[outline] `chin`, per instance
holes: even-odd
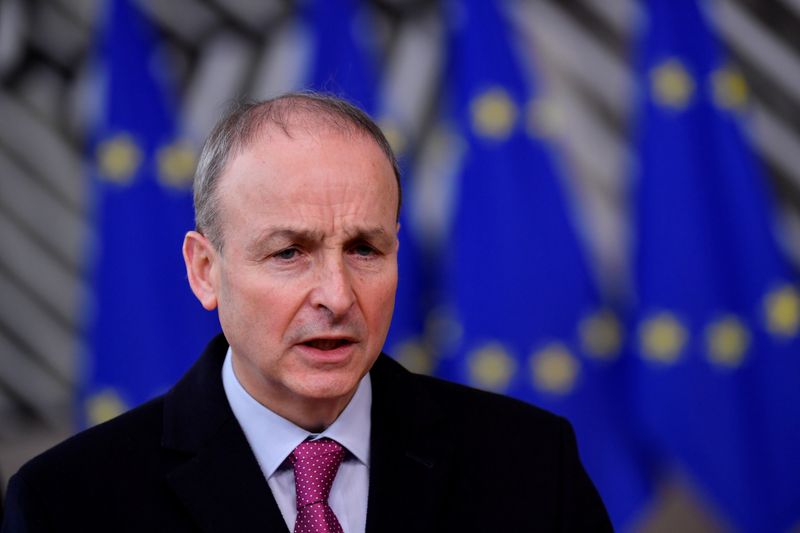
[[[337,399],[349,396],[354,393],[359,383],[362,375],[343,370],[321,370],[305,376],[297,382],[294,388],[297,394],[306,398],[316,400]]]

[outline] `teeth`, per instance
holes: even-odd
[[[336,348],[346,343],[346,340],[336,339],[319,339],[310,341],[307,344],[312,347],[322,350],[331,350]]]

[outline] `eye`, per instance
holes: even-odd
[[[297,248],[291,247],[293,248],[287,248],[276,253],[272,256],[281,260],[288,261],[296,258],[299,252]]]
[[[377,252],[373,247],[364,243],[356,244],[352,249],[354,254],[363,257],[369,257],[375,255]]]

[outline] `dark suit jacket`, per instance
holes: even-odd
[[[567,421],[519,401],[410,373],[382,354],[371,371],[373,393],[370,478],[367,523],[367,532],[609,531],[611,527],[603,504],[580,463],[573,433]],[[228,344],[221,335],[213,340],[193,368],[165,395],[108,422],[81,433],[29,462],[10,480],[3,533],[27,531],[136,532],[286,532],[286,525],[243,433],[226,400],[220,370]]]

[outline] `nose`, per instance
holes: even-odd
[[[347,314],[355,302],[355,295],[351,280],[351,274],[347,269],[342,257],[328,257],[320,264],[316,283],[310,294],[310,303],[314,308],[326,310],[334,320],[340,318]]]

